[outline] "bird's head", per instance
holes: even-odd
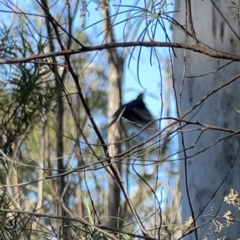
[[[143,102],[144,97],[144,93],[140,93],[137,98],[136,100],[142,100]]]

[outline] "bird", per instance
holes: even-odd
[[[140,93],[136,99],[129,102],[123,105],[114,113],[113,118],[113,119],[109,125],[109,127],[118,120],[122,117],[123,118],[133,123],[139,125],[137,126],[143,127],[152,122],[154,119],[152,115],[148,109],[147,108],[143,100],[144,96],[144,93]]]

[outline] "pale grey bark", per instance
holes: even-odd
[[[191,130],[179,135],[180,147],[180,152],[183,148],[184,143],[186,151],[181,153],[181,179],[182,201],[182,216],[184,220],[192,216],[186,190],[188,188],[193,211],[194,211],[194,218],[198,217],[196,223],[201,229],[183,239],[196,239],[196,234],[200,240],[209,233],[210,235],[208,239],[216,239],[221,236],[215,233],[216,227],[212,220],[214,215],[223,216],[226,211],[232,209],[229,205],[223,202],[224,193],[233,188],[240,192],[240,156],[238,155],[239,141],[239,137],[235,135],[224,139],[215,145],[211,145],[230,134],[222,131],[202,130],[192,130],[199,127],[193,125],[183,128]],[[206,74],[226,64],[231,61],[210,58],[210,57],[189,51],[177,50],[177,58],[174,59],[174,73],[176,92],[178,99],[178,109],[180,117],[200,100],[206,96],[210,91],[220,86],[228,81],[239,73],[239,63],[233,63],[211,74]],[[239,41],[220,14],[217,11],[210,1],[191,1],[193,22],[197,37],[200,41],[217,50],[235,54],[240,52],[240,46]],[[240,127],[240,114],[235,110],[240,108],[240,78],[233,83],[221,89],[208,98],[198,107],[183,119],[193,120],[219,127],[236,130]],[[233,27],[238,34],[237,22],[230,21],[230,18],[233,14],[233,10],[227,7],[227,1],[214,1],[225,17]],[[185,1],[176,1],[176,11],[174,18],[183,25],[185,25],[186,10]],[[221,229],[221,235],[231,239],[236,239],[240,237],[238,224],[233,224],[226,228]],[[173,30],[173,42],[185,42],[186,38],[185,33],[174,27]],[[193,42],[188,36],[187,43]],[[219,222],[226,222],[223,220],[218,219]],[[188,30],[191,31],[188,21]],[[196,77],[203,74],[205,76]],[[186,64],[183,62],[185,57]]]
[[[108,101],[108,112],[110,119],[117,110],[121,105],[121,91],[124,61],[119,55],[116,49],[107,49],[108,63],[109,70],[108,77],[109,88]],[[120,212],[120,190],[112,176],[109,176],[108,185],[109,183],[108,190],[108,226],[112,228],[118,228],[119,224]],[[113,33],[112,22],[111,24],[109,9],[107,3],[104,4],[107,4],[102,7],[103,28],[105,32],[105,37],[106,43],[111,43],[115,42],[115,38]],[[109,128],[108,133],[108,142],[111,144],[116,143],[121,141],[121,135],[120,122],[116,122]],[[115,162],[116,159],[114,158],[121,150],[120,144],[116,144],[109,147],[109,154],[112,158],[111,162]],[[116,167],[121,174],[121,164],[114,164],[113,167]]]

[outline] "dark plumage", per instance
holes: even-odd
[[[113,120],[112,121],[109,125],[109,127],[118,120],[122,117],[123,118],[137,124],[137,125],[144,126],[153,121],[154,119],[150,112],[147,108],[143,100],[144,93],[140,93],[136,99],[126,104],[125,104],[118,109],[113,116]]]

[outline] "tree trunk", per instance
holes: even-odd
[[[113,115],[121,105],[121,90],[123,70],[124,60],[118,54],[116,49],[107,49],[108,61],[109,70],[108,79],[109,85],[108,106],[108,110],[110,119]],[[108,222],[108,226],[112,228],[118,228],[120,222],[116,219],[120,216],[119,210],[120,206],[120,190],[113,178],[110,175],[108,182],[109,186],[108,193],[109,193],[108,200],[108,214],[109,218]],[[105,7],[102,8],[103,28],[105,32],[105,37],[106,43],[112,43],[116,41],[113,34],[112,24],[109,17],[110,16],[109,9],[107,3],[105,3]],[[120,122],[116,122],[109,128],[108,133],[108,140],[109,144],[120,142],[121,138],[120,127]],[[114,156],[121,152],[121,147],[119,143],[118,145],[111,145],[109,149],[109,154],[112,158],[112,162],[115,162]],[[114,167],[117,167],[119,172],[121,173],[121,165],[114,163]]]
[[[55,79],[56,97],[56,104],[57,110],[56,117],[57,121],[56,138],[56,146],[57,164],[58,174],[64,173],[64,161],[63,157],[64,153],[63,134],[63,118],[64,114],[63,93],[63,79],[65,78],[59,76],[58,70],[56,66],[52,66],[52,71],[54,75]],[[66,195],[63,195],[64,190],[65,186],[64,176],[60,176],[57,180],[57,192],[58,198],[56,202],[56,206],[57,216],[62,217],[67,215],[63,209],[62,202],[63,202],[67,205],[66,201],[67,199]],[[53,33],[50,21],[47,17],[46,13],[46,25],[49,38],[49,47],[51,52],[55,52],[55,48],[53,40],[51,37]],[[63,233],[64,236],[67,236],[67,231],[64,227],[64,219],[59,218],[57,223],[58,227],[58,231]],[[42,5],[48,8],[47,0],[42,0]],[[58,63],[53,55],[52,59],[53,63]]]
[[[184,134],[179,134],[180,150],[187,149],[180,154],[181,162],[182,217],[185,220],[194,215],[197,227],[202,228],[190,234],[185,239],[202,239],[209,233],[209,239],[216,239],[221,236],[225,236],[229,239],[237,239],[239,236],[238,224],[233,224],[228,227],[222,227],[220,233],[216,233],[216,226],[221,227],[219,223],[225,223],[225,219],[217,219],[213,225],[213,218],[217,215],[222,217],[227,210],[231,210],[231,206],[223,202],[224,194],[232,188],[240,192],[240,160],[238,155],[239,141],[239,136],[232,136],[222,139],[230,134],[224,131],[200,130],[198,126],[192,125],[184,128]],[[178,109],[180,118],[187,111],[214,89],[224,84],[239,73],[239,63],[232,63],[221,69],[210,74],[210,72],[230,62],[227,60],[214,59],[207,56],[189,51],[177,50],[177,58],[174,59],[174,70],[173,75],[176,81],[176,88],[178,99]],[[239,128],[240,116],[236,109],[240,109],[240,84],[238,79],[230,85],[223,87],[210,96],[201,104],[187,115],[184,119],[196,121],[218,127],[235,130]],[[235,36],[223,18],[210,1],[191,1],[191,7],[194,26],[197,38],[202,42],[214,49],[230,53],[238,53],[240,49],[239,41]],[[237,23],[229,20],[233,14],[232,9],[227,6],[227,1],[213,1],[238,34]],[[185,1],[176,1],[175,10],[175,14],[174,18],[183,25],[186,25],[186,10]],[[173,27],[173,41],[193,43],[190,37],[186,37],[185,32]],[[187,19],[188,31],[191,32],[189,21]],[[188,189],[190,198],[186,194]],[[218,141],[217,145],[211,145]],[[198,128],[195,132],[193,128]]]

